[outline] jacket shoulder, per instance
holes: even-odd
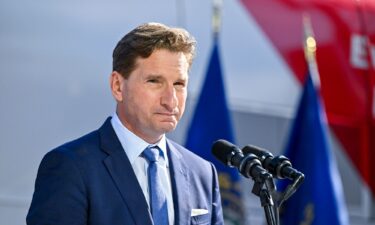
[[[98,149],[100,145],[100,141],[99,132],[96,130],[78,138],[74,140],[65,143],[61,145],[50,151],[50,153],[54,152],[67,153],[82,155],[86,154],[90,152],[91,154],[94,149]]]

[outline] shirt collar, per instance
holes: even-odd
[[[111,119],[111,123],[118,138],[122,146],[128,157],[131,164],[133,165],[136,159],[141,156],[142,152],[149,146],[158,146],[163,153],[164,159],[167,166],[168,166],[168,159],[166,142],[166,138],[163,133],[162,137],[159,142],[152,144],[148,143],[141,138],[136,135],[124,126],[115,112]]]

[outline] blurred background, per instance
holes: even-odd
[[[168,136],[180,143],[185,143],[187,131],[201,90],[213,44],[212,22],[212,0],[195,1],[179,0],[102,1],[94,0],[73,1],[69,0],[61,1],[0,0],[0,197],[0,225],[25,225],[25,217],[32,197],[37,169],[44,154],[58,145],[81,136],[100,127],[106,118],[114,113],[115,105],[109,89],[109,77],[112,66],[112,50],[123,35],[141,23],[153,21],[186,28],[197,39],[197,56],[190,73],[189,94],[186,112],[177,129]],[[341,9],[337,14],[325,6],[319,12],[321,1],[265,1],[263,6],[260,1],[227,0],[222,3],[221,28],[218,41],[223,79],[225,84],[227,100],[231,112],[236,143],[240,146],[252,144],[268,149],[274,154],[282,154],[287,141],[302,89],[303,76],[301,67],[295,65],[303,61],[301,7],[311,11],[311,18],[318,45],[318,66],[328,64],[339,68],[356,67],[373,75],[375,60],[375,25],[364,31],[354,29],[353,33],[360,35],[359,40],[369,41],[371,48],[363,54],[362,60],[369,63],[365,66],[361,60],[330,58],[324,62],[319,60],[319,44],[328,51],[337,53],[336,48],[330,48],[329,43],[336,41],[347,46],[343,51],[350,50],[357,39],[345,41],[346,33],[340,33],[341,29],[335,29],[335,23],[326,23],[331,19],[326,13],[337,19],[351,20],[358,27],[375,18],[374,2],[363,0],[364,8],[369,10],[363,21],[355,5],[357,1],[327,1]],[[369,172],[363,175],[362,171],[370,170],[371,163],[365,163],[368,167],[360,168],[347,149],[349,145],[342,142],[336,128],[328,129],[329,145],[333,152],[343,185],[344,195],[350,218],[350,224],[374,224],[374,199],[370,186],[375,174]],[[252,181],[245,178],[241,183],[245,205],[246,224],[264,224],[264,215],[258,198],[251,193]],[[357,87],[353,91],[342,95],[324,90],[325,81],[322,77],[324,99],[329,99],[326,103],[334,102],[349,107],[359,102],[349,96],[357,96],[362,87],[353,80],[347,80]],[[362,156],[369,160],[374,154],[373,135],[367,136],[369,143],[365,149],[369,153]],[[285,5],[291,10],[297,10],[299,16],[289,17],[296,14],[283,10]],[[334,72],[322,75],[337,80]],[[342,83],[333,81],[329,89]],[[352,19],[351,12],[357,15],[357,21]],[[372,95],[363,101],[372,101]],[[282,22],[293,25],[284,27]],[[351,26],[344,26],[350,33]],[[362,38],[372,31],[369,38]],[[364,84],[372,85],[373,79]],[[362,151],[363,144],[357,150]]]

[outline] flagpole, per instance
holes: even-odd
[[[221,0],[213,0],[213,6],[212,23],[212,30],[214,39],[215,41],[218,37],[221,29],[221,24],[222,20],[221,19],[222,13],[222,9],[223,1]]]
[[[311,74],[312,79],[315,87],[318,90],[320,90],[320,84],[321,86],[320,78],[316,61],[316,40],[315,40],[313,31],[310,18],[307,14],[303,14],[303,22],[304,38],[303,42],[305,59],[306,59],[308,68]]]

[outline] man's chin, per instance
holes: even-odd
[[[176,128],[177,124],[178,123],[172,122],[163,122],[163,124],[161,124],[159,128],[160,128],[159,130],[164,133],[167,133],[172,131]]]

